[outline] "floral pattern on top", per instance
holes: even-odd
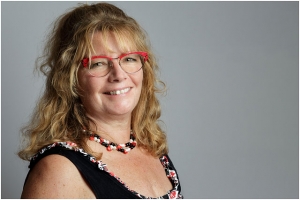
[[[160,157],[160,161],[163,166],[165,170],[166,175],[169,179],[173,185],[173,189],[169,190],[165,195],[158,197],[154,198],[145,196],[131,189],[118,177],[112,172],[108,170],[107,165],[100,160],[96,160],[96,158],[91,155],[87,153],[81,148],[78,147],[76,143],[70,142],[56,142],[54,143],[49,145],[43,148],[35,155],[31,158],[31,162],[37,158],[48,150],[58,146],[62,147],[79,152],[83,155],[89,158],[89,160],[97,165],[99,170],[105,171],[106,172],[116,179],[126,188],[131,192],[140,198],[145,199],[183,199],[183,197],[179,192],[179,186],[180,184],[177,175],[176,171],[171,169],[169,161],[167,157],[168,156],[164,156]]]

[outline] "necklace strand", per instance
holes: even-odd
[[[89,140],[94,141],[100,144],[105,147],[106,147],[107,151],[109,151],[116,150],[125,154],[126,154],[135,147],[137,143],[136,144],[135,138],[131,129],[130,134],[130,138],[129,142],[122,144],[118,144],[111,142],[110,141],[100,137],[100,136],[95,133],[91,131],[83,130],[83,132],[85,132],[88,134],[89,138]]]

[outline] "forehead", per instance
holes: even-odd
[[[92,48],[90,52],[90,53],[95,55],[98,54],[103,54],[118,53],[123,53],[137,50],[137,46],[133,38],[130,34],[123,33],[109,32],[104,32],[96,31],[96,32],[92,34],[91,42],[91,46]]]

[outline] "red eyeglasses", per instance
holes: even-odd
[[[138,72],[143,66],[144,64],[148,59],[148,53],[146,52],[131,52],[129,53],[125,53],[116,58],[112,58],[107,56],[93,56],[92,55],[91,60],[88,58],[83,58],[82,63],[83,67],[88,68],[89,73],[93,76],[98,77],[102,77],[108,74],[113,66],[113,62],[111,62],[115,59],[119,59],[119,64],[121,67],[125,72],[130,74]]]

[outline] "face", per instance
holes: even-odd
[[[102,77],[96,77],[91,75],[88,71],[88,69],[81,66],[78,72],[78,78],[80,89],[82,95],[81,99],[89,117],[93,118],[95,120],[108,119],[108,117],[130,117],[133,110],[137,104],[141,93],[143,77],[143,71],[142,69],[135,73],[129,74],[122,70],[121,66],[119,64],[118,59],[113,59],[113,65],[110,72],[106,75]],[[110,34],[107,40],[108,50],[103,46],[101,41],[102,37],[101,32],[96,32],[92,39],[92,43],[94,50],[91,56],[96,56],[101,55],[113,58],[117,58],[123,53],[135,51],[135,49],[128,48],[127,52],[121,50],[116,41],[113,34]]]

